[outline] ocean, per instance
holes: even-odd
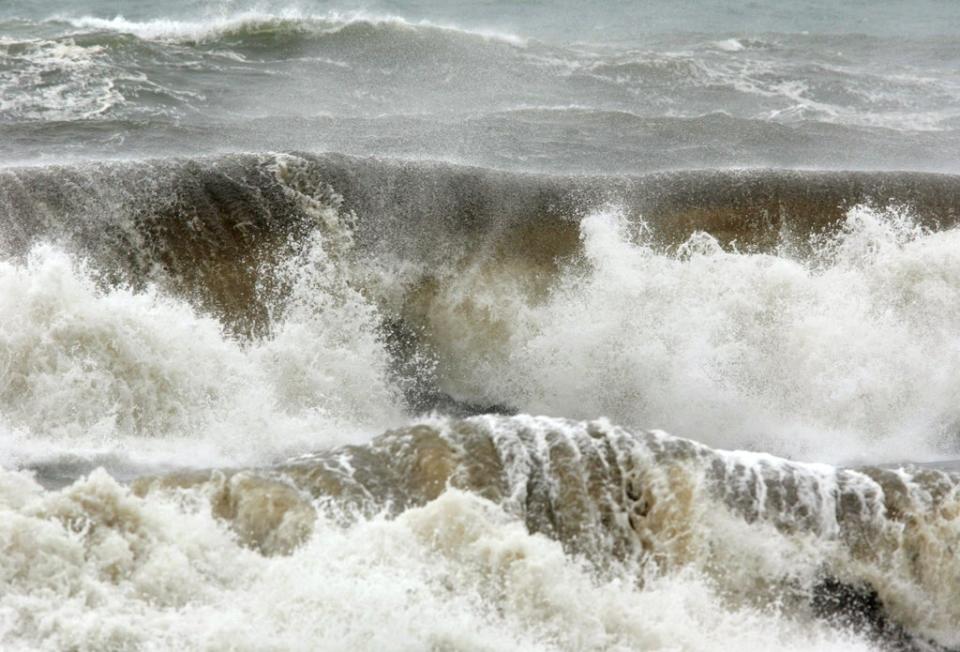
[[[949,0],[827,2],[822,0],[477,1],[3,0],[0,4],[0,647],[4,650],[450,650],[960,650],[960,142],[960,4]]]

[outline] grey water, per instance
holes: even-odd
[[[960,142],[960,8],[953,2],[615,2],[199,2],[54,2],[4,2],[0,15],[0,161],[52,164],[76,159],[299,149],[446,161],[519,170],[618,173],[697,167],[787,167],[955,170]]]

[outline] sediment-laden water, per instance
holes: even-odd
[[[835,8],[819,2],[759,3],[751,12],[708,1],[649,7],[596,4],[337,6],[185,2],[64,5],[46,0],[0,7],[0,648],[13,650],[960,650],[960,261],[956,12],[951,6]]]

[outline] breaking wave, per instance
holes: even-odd
[[[62,18],[56,19],[79,29],[94,29],[134,35],[142,39],[191,43],[198,43],[235,38],[278,38],[308,34],[333,34],[345,30],[363,31],[370,28],[391,31],[454,33],[462,35],[500,40],[520,46],[526,41],[518,36],[482,30],[466,30],[455,26],[425,21],[411,21],[399,16],[375,14],[361,11],[345,12],[333,12],[317,15],[306,14],[296,10],[288,10],[277,13],[248,11],[230,16],[191,21],[160,19],[141,21],[128,20],[121,16],[108,19],[94,17]]]
[[[959,13],[940,0],[910,4],[779,0],[745,9],[726,3],[499,3],[374,1],[353,12],[344,3],[183,0],[147,2],[0,1],[0,505],[0,650],[575,650],[960,652],[960,173],[960,41],[946,28]]]
[[[944,459],[957,451],[959,385],[954,377],[960,260],[955,223],[960,187],[953,177],[896,173],[717,172],[600,178],[515,175],[433,164],[418,165],[330,156],[272,155],[6,171],[0,179],[0,204],[7,205],[2,282],[8,378],[2,393],[5,417],[14,431],[68,437],[73,430],[94,441],[122,441],[124,437],[195,436],[218,423],[232,450],[291,447],[356,420],[356,432],[395,422],[398,414],[438,409],[460,414],[493,409],[587,419],[601,414],[633,429],[654,426],[718,446],[743,447],[832,462]]]
[[[288,153],[8,169],[0,172],[0,477],[0,640],[5,646],[123,648],[159,641],[169,647],[272,649],[377,647],[386,637],[405,648],[514,649],[784,647],[797,650],[956,647],[958,482],[955,474],[929,466],[886,467],[883,463],[953,460],[958,450],[957,321],[960,317],[960,180],[948,175],[747,170],[594,177],[517,174],[439,164]],[[840,464],[799,464],[773,455]]]
[[[309,539],[289,556],[266,557],[244,547],[224,525],[190,501],[153,495],[141,500],[101,472],[58,493],[45,493],[24,477],[3,472],[0,535],[4,545],[0,638],[8,649],[82,646],[105,649],[155,645],[185,649],[293,650],[322,648],[333,650],[378,649],[553,650],[642,648],[647,649],[709,649],[717,645],[771,647],[793,650],[870,650],[865,638],[802,622],[789,623],[777,614],[747,607],[728,609],[708,581],[693,572],[651,581],[641,591],[629,579],[601,580],[583,563],[565,555],[559,543],[532,533],[493,504],[471,494],[454,491],[394,519],[379,517],[346,526],[322,516]]]
[[[24,474],[0,474],[0,538],[5,544],[0,640],[14,644],[114,648],[154,643],[186,648],[297,649],[319,645],[333,649],[449,647],[455,649],[710,649],[751,645],[797,650],[955,645],[956,565],[949,548],[957,542],[957,482],[946,474],[928,471],[847,471],[785,462],[769,456],[718,452],[658,433],[634,435],[603,422],[579,423],[532,417],[480,417],[462,421],[435,420],[384,435],[370,443],[302,458],[268,471],[180,475],[140,480],[129,490],[99,471],[58,492],[44,491]]]

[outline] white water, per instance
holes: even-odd
[[[105,60],[104,48],[97,46],[82,46],[69,39],[60,41],[33,39],[20,51],[14,52],[19,41],[0,36],[0,65],[5,69],[0,72],[0,116],[34,120],[55,120],[88,119],[98,116],[123,103],[125,98],[116,88],[117,79],[130,78],[129,74],[111,67]]]
[[[411,261],[359,260],[324,184],[298,157],[268,155],[277,165],[192,161],[160,183],[151,176],[167,164],[144,164],[142,184],[115,167],[102,178],[123,181],[115,193],[77,168],[33,177],[13,171],[3,193],[11,218],[1,246],[25,256],[0,259],[0,650],[868,650],[880,644],[812,616],[825,578],[876,594],[886,616],[923,640],[960,647],[960,491],[952,479],[920,469],[840,471],[826,464],[791,464],[768,453],[837,464],[955,459],[960,451],[960,230],[925,232],[904,213],[853,209],[841,235],[818,242],[814,258],[723,252],[709,236],[697,234],[678,251],[665,251],[614,207],[589,214],[581,223],[583,255],[554,275],[551,265],[486,258],[467,268],[413,270]],[[517,3],[290,0],[9,0],[0,9],[0,160],[35,163],[290,149],[443,160],[503,169],[609,174],[681,169],[763,167],[958,171],[960,88],[956,2],[778,0],[742,7],[715,1]],[[301,251],[258,278],[293,289],[262,340],[241,342],[184,296],[105,285],[96,264],[54,246],[18,244],[78,216],[77,244],[154,234],[153,206],[203,216],[205,194],[231,218],[245,214],[247,197],[276,219],[264,168],[319,229]],[[210,485],[265,474],[271,462],[345,443],[359,443],[411,421],[380,324],[420,301],[427,311],[409,332],[428,344],[414,360],[436,370],[440,390],[467,404],[516,406],[521,415],[456,421],[439,414],[412,421],[440,433],[474,429],[492,475],[506,475],[503,508],[457,489],[448,465],[467,453],[405,429],[392,436],[404,444],[365,468],[369,447],[329,453],[360,486],[406,480],[447,490],[425,506],[371,517],[344,514],[336,497],[318,506],[276,477],[225,498]],[[396,174],[397,184],[363,185],[363,166],[343,169],[360,202],[386,200],[385,221],[408,215],[441,177]],[[184,467],[256,467],[232,476],[169,475],[139,499],[120,481]],[[472,220],[493,185],[455,182],[437,205],[462,205],[468,212],[434,217]],[[521,519],[539,508],[563,525],[532,535]],[[302,487],[337,494],[309,477],[321,455],[299,457]],[[717,447],[750,449],[729,454],[640,430],[658,427]],[[620,536],[637,567],[619,567]],[[122,206],[132,210],[129,224],[112,222]],[[155,250],[121,252],[156,263]]]
[[[344,525],[322,512],[309,540],[287,557],[266,557],[248,548],[213,516],[200,489],[136,498],[103,471],[58,492],[41,490],[24,472],[0,471],[0,644],[6,649],[338,649],[575,650],[870,649],[868,643],[777,601],[765,603],[765,582],[810,586],[836,546],[834,537],[782,536],[768,525],[750,524],[695,499],[696,525],[708,551],[646,578],[641,590],[631,568],[602,575],[483,499],[452,491],[424,507]],[[882,214],[858,207],[838,236],[820,242],[814,260],[723,252],[709,236],[696,235],[675,253],[662,252],[613,208],[592,214],[581,222],[584,257],[564,270],[550,294],[532,302],[508,269],[494,278],[474,269],[458,274],[430,313],[441,377],[462,399],[502,401],[530,412],[573,417],[605,415],[630,427],[659,427],[721,447],[743,447],[828,461],[935,457],[952,454],[960,382],[953,377],[960,352],[954,326],[960,316],[960,231],[925,232],[904,213]],[[283,317],[266,340],[241,343],[224,334],[220,324],[161,292],[99,287],[93,270],[54,246],[36,246],[25,260],[0,262],[0,461],[3,467],[64,465],[76,458],[104,464],[119,476],[170,466],[262,465],[286,456],[368,438],[407,421],[389,379],[389,358],[377,333],[378,310],[346,282],[350,275],[319,235],[276,273],[294,288]],[[860,568],[902,612],[945,640],[944,609],[924,609],[904,553]],[[918,531],[913,538],[956,536],[946,521],[941,530]],[[319,201],[315,207],[328,227],[340,224]]]
[[[565,556],[557,542],[532,535],[494,506],[468,494],[451,491],[426,507],[410,510],[392,522],[377,518],[344,528],[321,520],[312,538],[290,557],[266,558],[237,545],[224,526],[211,518],[203,507],[154,496],[146,500],[133,497],[102,472],[59,493],[44,493],[21,474],[2,472],[0,480],[0,645],[9,650],[57,649],[350,650],[581,650],[585,649],[710,650],[776,649],[789,650],[866,650],[866,643],[816,623],[794,622],[776,612],[730,606],[696,572],[684,572],[651,581],[642,592],[625,579],[598,579],[578,560]]]
[[[449,289],[434,303],[428,319],[447,390],[467,400],[515,406],[526,412],[585,419],[603,415],[634,428],[659,428],[715,446],[750,449],[827,462],[879,462],[952,458],[957,455],[960,413],[960,333],[960,231],[924,232],[904,212],[880,213],[861,207],[851,210],[841,234],[820,243],[814,260],[800,260],[788,255],[752,255],[724,252],[707,234],[695,235],[675,253],[665,253],[649,243],[644,233],[631,233],[616,208],[595,213],[581,222],[585,261],[569,267],[545,302],[531,304],[527,294],[511,286],[511,278],[479,265],[447,281]]]
[[[114,31],[134,35],[146,40],[168,41],[189,43],[211,41],[244,29],[254,30],[285,26],[293,30],[333,33],[354,23],[363,23],[373,25],[386,25],[399,28],[431,28],[504,41],[516,45],[524,45],[525,39],[511,34],[484,30],[465,30],[450,24],[432,22],[427,20],[409,21],[400,16],[355,10],[345,12],[333,11],[321,14],[307,14],[295,8],[287,8],[281,11],[269,13],[255,10],[191,21],[160,19],[144,21],[134,21],[118,16],[108,19],[86,16],[78,18],[60,18],[74,27],[84,29],[89,28]]]
[[[842,234],[821,244],[815,261],[724,252],[706,235],[695,236],[676,254],[666,254],[628,232],[616,209],[593,214],[582,222],[585,261],[566,270],[547,299],[536,303],[511,285],[515,278],[468,269],[449,283],[427,317],[444,388],[463,401],[515,406],[525,412],[582,419],[603,416],[633,428],[657,428],[723,448],[746,448],[825,462],[923,461],[955,457],[960,413],[960,338],[960,231],[922,232],[903,214],[879,214],[863,208],[852,210]],[[51,461],[59,455],[104,455],[163,464],[256,464],[303,451],[368,438],[405,420],[387,373],[389,358],[377,333],[378,310],[348,286],[318,242],[285,271],[296,284],[285,318],[265,341],[243,344],[225,335],[219,323],[158,292],[98,288],[92,274],[64,252],[47,246],[36,247],[24,263],[0,262],[0,315],[2,458],[5,466]]]
[[[364,439],[398,422],[401,416],[385,377],[387,359],[375,333],[375,313],[358,295],[337,284],[322,248],[316,243],[305,256],[289,264],[296,283],[286,319],[266,341],[242,344],[225,335],[219,322],[196,313],[189,305],[151,290],[140,294],[126,289],[98,289],[92,274],[64,252],[44,245],[34,249],[23,264],[0,261],[0,459],[5,467],[79,457],[103,457],[105,461],[200,466],[262,463],[295,452]]]

